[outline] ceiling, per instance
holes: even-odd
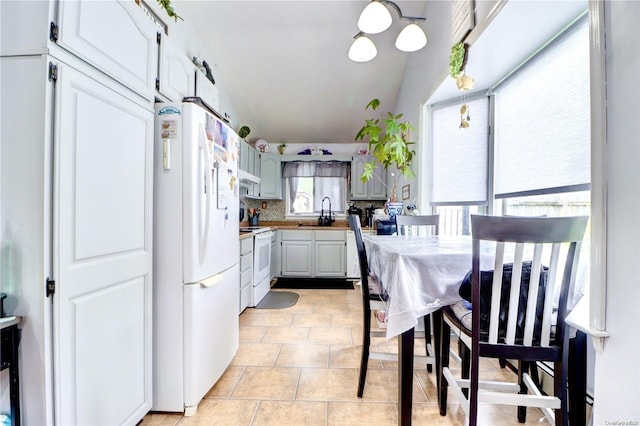
[[[404,74],[407,59],[412,54],[398,51],[394,46],[395,38],[407,21],[400,21],[396,12],[390,9],[393,20],[391,28],[382,33],[369,36],[378,48],[378,56],[370,62],[356,63],[348,59],[347,53],[356,33],[358,16],[368,2],[364,0],[309,0],[287,1],[262,0],[173,0],[178,13],[194,26],[206,49],[198,54],[211,65],[216,82],[233,106],[232,123],[235,129],[247,124],[252,130],[248,140],[265,139],[271,145],[297,143],[312,145],[335,143],[352,143],[357,132],[371,113],[363,109],[373,97],[380,98],[383,107],[394,108]],[[494,84],[586,9],[587,0],[549,1],[510,0],[506,2],[476,2],[476,7],[489,8],[496,3],[501,3],[500,12],[473,42],[467,69],[475,79],[475,89],[485,89]],[[432,103],[461,96],[453,81],[447,78],[427,101]],[[404,16],[424,16],[427,0],[396,0]],[[429,36],[438,17],[429,16],[426,22],[419,22]],[[424,49],[436,48],[433,42]]]
[[[245,124],[251,128],[250,141],[260,138],[267,140],[271,145],[282,143],[301,143],[310,145],[324,143],[351,143],[365,119],[372,115],[363,109],[372,98],[378,97],[384,105],[394,106],[403,75],[406,59],[410,53],[399,52],[394,46],[395,38],[407,21],[400,21],[396,12],[390,9],[393,19],[391,28],[380,34],[370,36],[379,51],[375,60],[365,63],[355,63],[348,59],[347,52],[357,31],[357,19],[368,2],[351,0],[329,1],[174,1],[177,12],[196,28],[206,47],[200,56],[210,64],[216,81],[230,100],[237,116],[231,119],[235,128]],[[426,1],[396,1],[405,16],[422,16]]]

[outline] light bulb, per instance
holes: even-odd
[[[377,54],[377,50],[374,44],[370,39],[365,36],[361,35],[356,38],[350,47],[348,55],[350,59],[356,62],[366,62],[372,60]]]
[[[386,6],[377,1],[373,1],[367,5],[360,15],[358,22],[358,28],[363,32],[369,34],[377,34],[389,28],[392,22],[392,18],[390,13]]]
[[[427,44],[427,39],[423,30],[415,23],[411,23],[405,27],[398,36],[394,45],[400,50],[406,52],[411,52],[419,50]]]

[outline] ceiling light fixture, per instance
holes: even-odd
[[[383,32],[391,26],[392,21],[392,17],[388,9],[379,1],[371,1],[361,13],[358,22],[358,27],[362,32],[370,34],[377,34]]]
[[[396,39],[395,46],[400,50],[406,52],[412,52],[422,49],[427,43],[426,33],[414,22],[427,20],[423,17],[418,17],[404,16],[401,11],[398,5],[392,1],[386,0],[372,0],[361,13],[358,22],[358,27],[360,31],[354,38],[355,39],[349,51],[349,58],[357,62],[365,62],[374,58],[377,53],[375,46],[371,40],[363,34],[377,34],[382,32],[389,28],[392,22],[392,18],[387,6],[391,6],[398,14],[400,19],[405,19],[411,21],[401,32]]]
[[[356,62],[366,62],[372,60],[377,54],[377,50],[373,42],[369,38],[365,36],[363,32],[359,32],[354,38],[355,39],[349,51],[348,55],[350,59]]]

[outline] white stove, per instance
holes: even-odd
[[[270,227],[260,226],[239,227],[239,233],[252,233],[254,242],[253,253],[254,257],[253,262],[253,284],[252,299],[248,306],[256,306],[269,291],[270,287],[271,253],[271,238],[273,233]]]

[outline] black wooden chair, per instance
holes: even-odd
[[[471,274],[472,301],[470,310],[463,302],[444,308],[439,353],[441,357],[439,400],[441,414],[446,415],[447,389],[449,385],[465,411],[471,426],[478,424],[478,402],[518,406],[518,421],[525,422],[526,407],[540,407],[551,424],[567,425],[567,389],[569,344],[570,330],[565,324],[568,294],[575,278],[580,248],[588,217],[529,218],[480,216],[471,215],[473,250]],[[487,382],[479,380],[479,361],[481,357],[517,360],[517,383],[503,382]],[[471,350],[471,369],[469,380],[455,378],[447,366],[451,331]],[[554,363],[554,395],[544,396],[528,372],[538,360]],[[481,267],[481,259],[488,255],[496,257],[492,267]],[[480,246],[494,244],[490,254]],[[559,294],[556,313],[554,311],[554,294]]]
[[[398,353],[373,352],[370,350],[371,340],[372,337],[385,337],[387,333],[383,330],[371,330],[371,324],[372,310],[386,310],[386,302],[388,297],[383,288],[369,272],[368,263],[360,223],[359,215],[349,215],[348,220],[350,228],[354,231],[360,269],[361,280],[360,284],[362,296],[363,308],[363,337],[359,378],[357,394],[358,398],[362,397],[365,385],[368,363],[369,359],[374,359],[392,361],[398,361]],[[435,361],[434,356],[420,356],[416,355],[414,358],[414,363],[420,363],[428,365],[433,365]],[[416,332],[416,337],[424,336],[424,333]]]

